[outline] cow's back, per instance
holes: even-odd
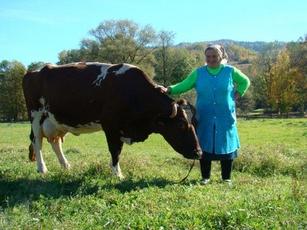
[[[123,119],[130,119],[138,117],[142,117],[144,113],[153,114],[161,110],[160,107],[168,109],[171,99],[155,90],[154,84],[150,80],[139,68],[128,64],[122,64],[114,65],[102,63],[97,63],[89,64],[85,63],[56,66],[47,65],[38,72],[27,73],[24,79],[24,88],[26,100],[29,101],[28,111],[34,110],[38,110],[43,106],[54,116],[58,122],[72,126],[76,126],[82,124],[87,124],[94,121],[102,121],[108,122],[114,118]],[[41,102],[45,102],[44,106]]]
[[[72,123],[76,122],[82,115],[84,118],[85,111],[90,113],[89,109],[91,104],[94,103],[95,93],[94,87],[91,85],[100,71],[99,67],[82,65],[77,66],[73,65],[63,66],[52,66],[48,65],[39,71],[29,72],[23,77],[23,89],[29,115],[32,110],[40,110],[44,106],[48,107],[48,111],[49,111],[65,123],[65,120],[71,120]],[[73,117],[77,117],[74,122]]]

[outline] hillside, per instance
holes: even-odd
[[[227,39],[219,39],[221,40],[207,41],[198,42],[192,43],[187,43],[185,42],[177,44],[176,47],[187,47],[185,48],[194,47],[203,46],[207,44],[220,44],[226,47],[233,45],[241,46],[242,47],[256,52],[260,52],[265,51],[268,47],[274,43],[274,44],[276,47],[277,48],[283,48],[286,44],[286,42],[279,42],[281,41],[271,42],[257,41],[253,42],[249,41],[238,41]]]
[[[208,41],[189,43],[180,43],[174,46],[180,48],[185,48],[191,51],[201,51],[209,44],[220,44],[224,46],[227,52],[230,62],[234,63],[243,64],[248,64],[252,62],[256,57],[258,53],[263,52],[274,47],[274,49],[282,49],[287,44],[284,42],[268,42],[258,41],[254,42],[246,41],[237,41],[226,39],[220,39],[222,40]]]

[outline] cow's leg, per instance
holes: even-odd
[[[62,146],[62,144],[65,133],[61,133],[51,121],[48,117],[47,119],[45,119],[41,126],[42,128],[42,132],[44,136],[45,137],[46,137],[48,141],[51,145],[54,151],[55,152],[60,163],[65,169],[69,169],[70,167],[70,165],[65,157],[63,153]],[[60,135],[60,133],[62,134],[64,135]]]
[[[51,140],[51,143],[52,147],[57,156],[58,159],[63,168],[68,169],[70,168],[70,164],[69,163],[65,157],[64,153],[63,155],[62,144],[62,138],[60,137],[55,138],[52,142]]]
[[[124,177],[122,174],[121,169],[119,163],[119,158],[123,145],[123,143],[120,139],[119,131],[118,133],[113,130],[109,131],[109,132],[105,129],[104,128],[106,136],[109,149],[110,152],[112,157],[111,166],[114,175],[115,175],[121,179],[125,178]]]
[[[30,138],[31,142],[29,146],[29,160],[31,161],[35,161],[34,145],[34,136],[32,128],[32,120],[31,122],[31,129]]]
[[[40,121],[42,117],[43,112],[41,111],[33,111],[31,115],[33,119],[32,126],[33,133],[34,137],[34,143],[32,143],[34,147],[34,150],[37,162],[37,168],[38,172],[42,173],[46,173],[47,172],[47,168],[43,159],[42,152],[42,141],[43,137],[42,136],[42,132],[41,128]]]

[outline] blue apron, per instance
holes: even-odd
[[[196,118],[198,122],[197,129],[197,135],[199,139],[201,147],[204,152],[217,154],[223,159],[223,155],[235,153],[236,158],[236,151],[240,146],[236,123],[235,98],[235,89],[232,77],[233,67],[225,65],[217,75],[211,75],[208,71],[206,66],[203,66],[197,69],[197,78],[195,88],[197,93],[196,108]]]

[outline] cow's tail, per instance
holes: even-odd
[[[33,144],[34,142],[34,136],[32,128],[32,125],[31,127],[31,131],[29,136],[30,140],[29,151],[29,159],[30,161],[34,161],[36,160],[35,155]]]

